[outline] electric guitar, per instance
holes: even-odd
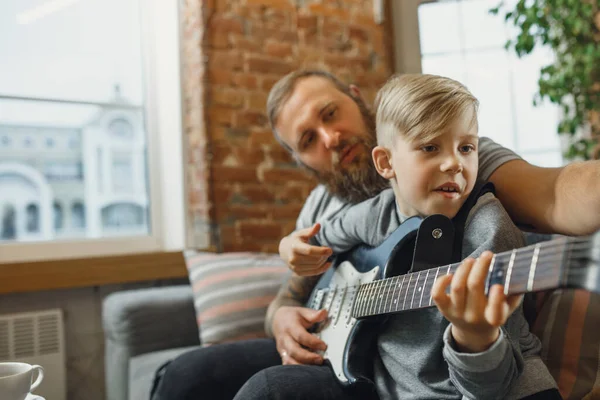
[[[322,354],[341,383],[350,385],[368,381],[372,373],[372,358],[377,330],[383,315],[434,306],[431,296],[432,287],[438,277],[456,271],[460,263],[444,265],[451,258],[453,247],[454,227],[449,219],[441,215],[434,215],[423,219],[416,217],[409,218],[378,247],[359,246],[335,258],[334,265],[321,278],[313,290],[306,306],[315,309],[328,309],[328,320],[314,328],[314,332],[329,346]],[[497,283],[502,284],[507,295],[519,294],[557,288],[580,288],[600,294],[600,231],[591,237],[564,237],[493,255],[486,284],[486,293],[490,286]]]

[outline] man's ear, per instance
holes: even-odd
[[[383,178],[387,179],[391,179],[395,177],[395,173],[392,167],[391,159],[391,155],[388,149],[384,147],[380,146],[376,146],[372,151],[372,157],[377,171]]]
[[[362,95],[360,90],[357,85],[351,84],[349,86],[349,90],[353,97],[362,99]]]

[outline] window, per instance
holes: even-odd
[[[59,202],[55,201],[53,205],[54,217],[54,226],[55,232],[59,232],[63,229],[64,223],[64,218],[62,205]]]
[[[541,166],[558,166],[563,164],[557,128],[560,115],[558,108],[546,101],[540,106],[532,106],[541,67],[552,62],[552,52],[538,49],[535,53],[520,59],[504,48],[506,41],[513,36],[501,15],[490,15],[489,10],[498,5],[498,0],[458,0],[436,1],[408,0],[400,5],[396,5],[393,17],[403,21],[413,18],[412,27],[396,31],[396,37],[399,44],[396,64],[400,72],[420,72],[446,76],[456,79],[467,86],[480,102],[479,115],[479,133],[515,151],[528,161]]]
[[[49,0],[5,0],[0,3],[0,63],[2,70],[0,77],[0,218],[1,262],[144,252],[183,247],[184,227],[182,210],[174,213],[169,209],[183,209],[183,176],[181,143],[173,133],[181,134],[180,110],[177,3],[154,0],[95,0],[60,2]],[[119,222],[119,229],[103,229],[110,205],[122,205],[111,213],[110,220]],[[170,221],[172,237],[167,240],[161,228],[163,219]],[[162,174],[169,175],[169,198],[166,202],[163,195],[166,179]],[[168,136],[170,143],[163,152],[161,135]],[[136,226],[128,231],[121,226]]]

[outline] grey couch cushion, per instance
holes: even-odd
[[[134,357],[130,359],[129,378],[129,400],[149,400],[150,396],[150,392],[155,374],[159,367],[168,361],[173,359],[186,352],[200,347],[198,346],[187,347],[164,350],[141,355]]]

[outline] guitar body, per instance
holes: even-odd
[[[377,353],[376,338],[388,314],[435,306],[432,300],[432,289],[438,276],[455,272],[460,265],[460,244],[463,240],[460,232],[455,235],[454,222],[442,215],[433,215],[423,219],[416,217],[409,218],[378,247],[358,246],[343,254],[337,256],[331,268],[322,276],[312,292],[306,306],[315,309],[327,309],[329,319],[310,329],[327,344],[328,348],[322,354],[338,379],[344,386],[372,382],[374,357]],[[589,237],[563,237],[517,249],[495,254],[491,261],[486,283],[486,290],[494,284],[502,284],[507,295],[513,295],[558,288],[580,288],[600,294],[600,231]]]
[[[342,384],[354,385],[372,381],[373,356],[376,352],[376,336],[385,320],[386,316],[364,319],[357,319],[350,316],[359,285],[406,273],[418,264],[424,267],[434,264],[440,265],[447,261],[452,249],[453,230],[451,221],[444,216],[436,215],[424,219],[414,217],[407,220],[380,245],[376,247],[360,246],[336,257],[334,264],[321,278],[314,289],[306,307],[317,309],[326,308],[330,314],[327,321],[314,329],[315,334],[328,344],[328,348],[322,354],[327,361]],[[443,241],[444,245],[435,245],[439,249],[446,249],[437,252],[433,251],[427,238],[431,236],[431,230],[443,226],[447,234]],[[419,252],[418,249],[428,246],[428,252]],[[416,247],[417,239],[425,244],[420,247]],[[421,257],[415,258],[418,253]]]

